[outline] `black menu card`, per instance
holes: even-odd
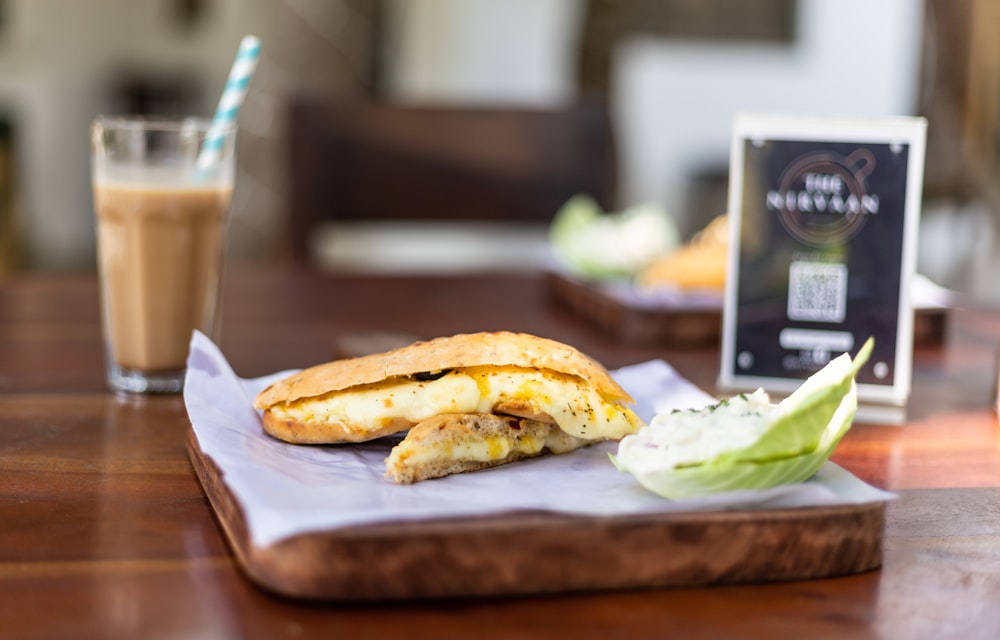
[[[875,338],[873,355],[857,376],[859,403],[904,407],[909,394],[912,356],[913,312],[909,296],[916,255],[926,132],[925,119],[912,117],[860,119],[740,114],[734,120],[731,153],[729,197],[730,244],[719,385],[732,390],[760,388],[778,392],[793,391],[803,380],[842,352],[855,353],[869,336]]]

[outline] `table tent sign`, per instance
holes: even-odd
[[[854,353],[870,335],[876,339],[872,356],[858,374],[859,420],[902,421],[909,394],[912,370],[913,324],[910,284],[915,268],[927,122],[917,116],[868,119],[738,114],[733,121],[729,194],[730,236],[719,386],[729,391],[763,388],[777,396],[790,392],[832,358],[844,352]]]

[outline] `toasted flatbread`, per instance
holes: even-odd
[[[388,352],[335,361],[311,367],[272,384],[257,396],[255,404],[256,409],[264,409],[280,403],[290,403],[302,398],[313,397],[362,385],[385,381],[389,379],[458,368],[511,365],[549,370],[581,378],[608,398],[631,402],[631,398],[614,380],[603,367],[573,347],[553,340],[522,333],[502,332],[482,332],[444,337],[418,342]]]
[[[319,444],[366,441],[408,429],[438,414],[505,414],[557,425],[571,435],[588,440],[620,438],[637,430],[639,420],[627,405],[632,400],[602,366],[569,345],[521,333],[497,332],[460,335],[420,342],[389,352],[323,364],[294,374],[259,393],[254,406],[263,410],[264,430],[278,438],[292,443]]]

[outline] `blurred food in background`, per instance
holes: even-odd
[[[667,287],[687,290],[696,289],[723,290],[725,286],[729,230],[728,215],[724,214],[715,218],[703,229],[697,233],[684,245],[673,251],[659,256],[638,273],[636,280],[638,286],[646,290]]]
[[[652,203],[637,204],[615,212],[605,212],[592,197],[580,194],[573,197],[562,206],[554,217],[550,227],[549,239],[553,253],[560,264],[574,275],[595,280],[632,277],[659,256],[670,253],[679,245],[679,233],[675,221],[663,207]]]
[[[677,223],[664,207],[651,203],[636,204],[619,211],[605,212],[593,198],[581,194],[573,197],[556,213],[550,227],[549,239],[552,252],[560,267],[570,275],[592,282],[624,281],[647,293],[662,289],[687,291],[704,290],[721,292],[725,286],[729,226],[727,214],[719,215],[686,242],[681,242]]]

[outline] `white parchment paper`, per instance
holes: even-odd
[[[761,491],[735,492],[676,502],[660,498],[641,487],[631,475],[617,471],[607,457],[618,445],[610,442],[561,455],[550,455],[485,470],[401,486],[384,479],[384,459],[394,443],[392,439],[358,445],[307,446],[286,444],[265,434],[251,401],[260,390],[289,371],[253,379],[239,379],[217,346],[202,333],[193,334],[184,391],[185,404],[201,450],[220,468],[225,483],[242,506],[252,542],[262,548],[292,535],[374,523],[474,516],[526,510],[536,510],[593,516],[607,516],[678,511],[773,508],[885,501],[893,496],[867,484],[830,462],[809,482]],[[655,359],[611,372],[636,401],[637,414],[648,422],[656,412],[708,404],[714,399],[678,375],[665,361]]]

